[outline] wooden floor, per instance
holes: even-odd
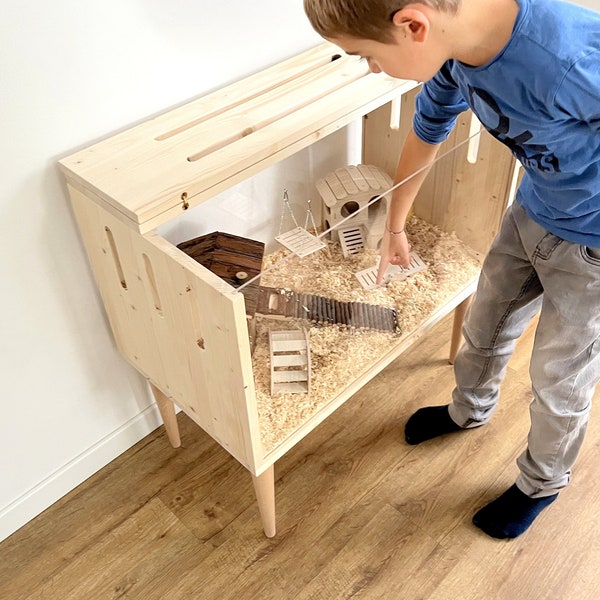
[[[395,600],[580,600],[600,598],[600,480],[598,476],[600,421],[592,422],[570,487],[545,511],[527,533],[514,541],[493,541],[469,522],[474,511],[513,483],[516,475],[515,459],[524,446],[528,425],[529,381],[527,367],[534,329],[528,330],[509,366],[500,407],[489,426],[412,447],[403,442],[403,424],[419,406],[448,403],[453,381],[452,369],[446,362],[451,321],[446,320],[381,374],[276,464],[277,537],[269,540],[263,536],[249,473],[183,415],[179,415],[183,446],[172,450],[161,427],[0,545],[0,599],[100,600],[121,598],[151,600],[288,600],[390,599]]]

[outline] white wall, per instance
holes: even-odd
[[[0,282],[2,405],[0,428],[0,535],[3,539],[160,424],[144,380],[121,359],[115,348],[56,165],[56,160],[107,135],[320,43],[304,17],[301,0],[225,0],[129,0],[29,2],[3,0],[0,24],[0,130],[3,136],[0,151]],[[331,154],[317,149],[286,162],[285,173],[260,176],[223,196],[226,212],[239,210],[241,199],[256,193],[279,203],[283,183],[290,182],[290,190],[304,191],[309,161],[326,171],[331,163]],[[166,235],[185,238],[192,228],[181,223]],[[249,225],[244,214],[233,220],[236,234]],[[343,141],[338,140],[339,164],[345,164]],[[202,222],[210,230],[212,217]],[[265,222],[254,227],[264,232]]]

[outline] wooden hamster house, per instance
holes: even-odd
[[[173,447],[180,444],[174,405],[178,406],[251,472],[266,536],[275,535],[274,463],[285,453],[446,314],[458,307],[453,347],[457,344],[463,309],[474,290],[474,280],[413,330],[404,332],[390,349],[353,380],[341,382],[334,398],[275,447],[266,451],[261,441],[244,298],[242,294],[158,234],[155,227],[363,116],[364,163],[377,165],[391,175],[403,136],[410,125],[412,95],[418,84],[369,73],[366,65],[355,57],[341,56],[337,48],[325,43],[273,67],[100,142],[60,161],[78,225],[118,348],[125,358],[149,381]],[[416,213],[446,231],[453,231],[476,251],[485,252],[509,200],[514,160],[488,137],[482,138],[476,165],[467,162],[465,145],[454,152],[452,160],[434,168],[415,207]],[[403,102],[400,128],[390,130],[390,101]],[[453,145],[468,136],[469,118],[464,116],[447,144]]]
[[[331,234],[334,239],[338,239],[345,255],[356,253],[362,247],[378,248],[384,235],[387,212],[391,198],[391,192],[387,193],[393,184],[392,178],[376,166],[370,165],[359,165],[340,168],[316,182],[316,187],[322,199],[325,210],[324,227],[328,229],[333,228]]]

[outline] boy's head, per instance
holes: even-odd
[[[456,13],[462,0],[304,0],[304,8],[307,16],[315,31],[325,38],[332,39],[343,37],[372,40],[384,43],[389,43],[393,41],[394,24],[393,20],[394,14],[410,5],[421,4],[440,11]]]
[[[457,19],[462,0],[304,0],[305,11],[313,27],[321,36],[342,48],[346,53],[360,56],[366,59],[371,70],[376,73],[382,71],[396,78],[424,81],[431,79],[451,55],[451,49],[448,44],[448,26]]]

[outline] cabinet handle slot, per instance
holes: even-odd
[[[401,116],[402,100],[401,96],[398,96],[391,101],[390,126],[391,130],[400,130]]]
[[[234,143],[267,127],[289,116],[336,91],[366,76],[369,71],[365,71],[348,78],[328,88],[313,94],[311,97],[302,97],[294,104],[290,104],[283,108],[279,111],[271,112],[263,119],[258,119],[254,122],[243,129],[217,141],[208,147],[187,157],[188,162],[195,162]]]
[[[247,103],[262,97],[268,97],[270,93],[307,75],[322,70],[330,64],[342,58],[341,54],[335,54],[328,58],[325,58],[313,63],[293,74],[274,83],[260,87],[254,91],[250,91],[247,95],[238,96],[233,100],[223,103],[199,117],[181,125],[171,130],[158,135],[154,139],[157,141],[163,141],[185,132],[201,124],[232,110],[242,106]]]
[[[162,307],[159,294],[155,276],[152,265],[149,258],[146,254],[143,254],[143,258],[145,267],[146,274],[149,284],[152,296],[154,307],[158,313],[162,316]]]
[[[481,133],[481,123],[473,112],[471,116],[469,135],[469,141],[467,153],[467,161],[471,164],[476,164],[477,162]]]
[[[117,273],[122,288],[126,290],[128,289],[124,273],[119,256],[113,234],[109,227],[105,225],[105,230],[107,238],[113,259]]]

